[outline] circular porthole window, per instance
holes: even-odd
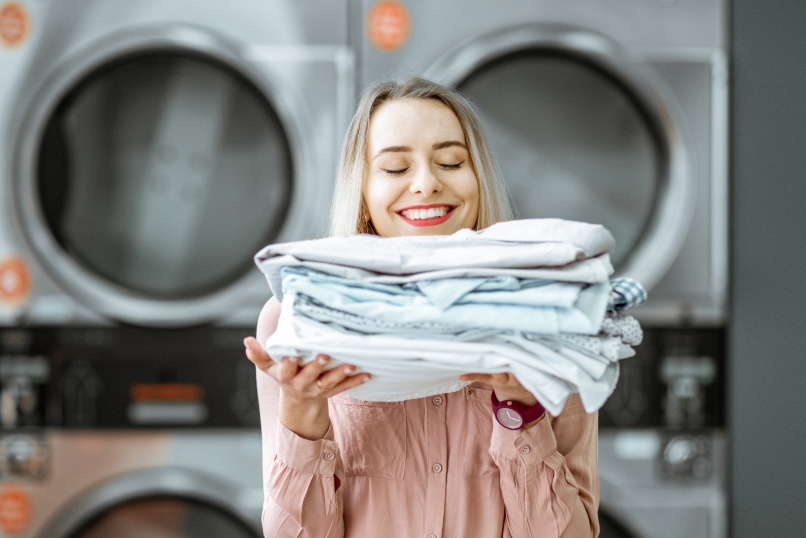
[[[92,273],[143,296],[161,299],[175,299],[202,296],[225,287],[253,267],[252,254],[276,237],[284,221],[293,184],[291,153],[281,122],[266,99],[254,85],[231,68],[207,58],[171,51],[155,51],[119,59],[99,67],[66,92],[47,123],[39,148],[37,179],[38,195],[50,232],[65,252]]]
[[[457,87],[477,107],[506,185],[516,218],[557,218],[602,224],[614,235],[617,244],[610,257],[616,272],[636,278],[649,289],[662,277],[676,256],[688,231],[694,203],[696,182],[681,128],[683,122],[673,97],[649,68],[628,58],[614,42],[589,30],[556,25],[529,25],[504,29],[470,39],[447,52],[426,71],[425,77]]]
[[[627,89],[606,72],[580,57],[549,50],[532,49],[515,52],[495,59],[479,67],[457,85],[482,112],[487,133],[507,185],[517,218],[553,217],[604,224],[618,240],[612,256],[613,265],[619,267],[642,239],[650,223],[666,174],[666,155],[655,129],[641,105]]]
[[[69,538],[105,538],[113,536],[119,538],[204,538],[211,537],[244,538],[256,538],[255,533],[244,525],[242,521],[213,506],[189,499],[178,497],[148,497],[126,501],[110,508],[83,525],[81,529],[70,535]]]
[[[316,151],[299,135],[311,126],[295,94],[278,74],[244,59],[238,47],[196,28],[159,28],[116,34],[55,66],[26,106],[13,155],[15,199],[24,235],[39,261],[65,292],[97,313],[137,325],[180,326],[220,319],[267,290],[263,279],[254,266],[253,254],[267,244],[309,236],[320,214],[311,198],[326,190]]]

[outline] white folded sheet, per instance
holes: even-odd
[[[333,357],[329,367],[349,363],[373,375],[370,381],[349,391],[354,398],[376,401],[399,401],[459,390],[467,384],[458,379],[462,373],[513,373],[550,413],[557,415],[561,411],[569,394],[579,392],[585,409],[590,412],[600,408],[612,392],[618,377],[618,360],[632,351],[626,346],[615,360],[563,344],[560,339],[535,335],[530,338],[518,334],[492,331],[479,331],[479,338],[408,338],[404,336],[385,334],[364,334],[331,324],[326,324],[296,313],[293,307],[294,295],[290,294],[285,297],[277,330],[264,344],[272,359],[279,360],[284,356],[298,356],[304,365],[322,351]]]

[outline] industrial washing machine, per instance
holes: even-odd
[[[727,530],[724,476],[724,394],[727,258],[727,26],[725,1],[539,0],[458,0],[435,2],[416,0],[350,0],[350,42],[357,52],[360,87],[378,79],[420,76],[457,87],[478,109],[518,218],[556,217],[604,224],[617,238],[612,258],[617,275],[634,277],[649,289],[649,301],[632,311],[645,328],[645,341],[634,358],[623,361],[619,386],[600,413],[600,478],[602,485],[602,536],[695,537],[723,538]]]
[[[256,318],[271,292],[251,259],[264,244],[321,236],[325,231],[337,156],[354,97],[353,59],[348,47],[346,2],[141,0],[123,3],[88,0],[14,0],[0,4],[0,369],[0,536],[60,538],[106,536],[259,536],[262,468],[254,367],[244,358],[242,338],[254,332]]]

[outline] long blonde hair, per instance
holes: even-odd
[[[349,127],[343,146],[337,175],[330,220],[330,236],[344,236],[365,233],[374,233],[365,215],[368,214],[364,205],[362,189],[367,167],[368,134],[370,121],[375,110],[384,102],[412,98],[438,100],[450,108],[458,119],[466,138],[471,163],[478,179],[480,196],[479,213],[475,229],[483,229],[497,222],[511,220],[512,215],[505,188],[480,122],[471,104],[458,93],[437,83],[420,78],[411,78],[403,81],[384,81],[373,84],[364,94]]]

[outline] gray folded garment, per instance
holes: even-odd
[[[293,242],[267,246],[255,255],[255,262],[265,274],[275,295],[282,301],[281,269],[286,266],[303,266],[337,276],[379,283],[399,283],[459,277],[481,277],[507,275],[519,278],[542,279],[569,282],[597,283],[606,281],[613,271],[609,256],[614,244],[613,236],[602,226],[558,219],[525,219],[498,223],[480,231],[464,229],[449,236],[414,236],[385,238],[372,235],[360,235]]]

